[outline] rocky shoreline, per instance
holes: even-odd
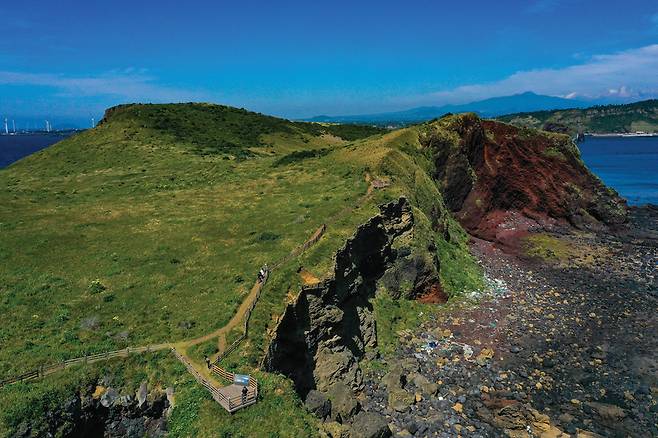
[[[510,255],[498,249],[490,241],[474,240],[472,247],[495,288],[475,305],[458,306],[425,323],[418,331],[399,333],[400,344],[394,356],[381,360],[381,366],[364,373],[364,390],[354,399],[345,396],[334,409],[354,418],[349,429],[330,419],[324,425],[329,436],[389,436],[385,423],[396,437],[506,436],[521,437],[597,437],[658,436],[658,315],[658,209],[647,207],[631,209],[629,228],[614,234],[571,232],[554,236],[574,249],[567,260],[553,259],[546,260]],[[306,404],[322,416],[330,414],[327,403],[312,392]],[[360,418],[371,417],[372,427],[365,429]],[[332,411],[334,420],[341,416]]]
[[[401,258],[412,259],[401,243],[406,237],[380,226],[360,228],[338,258],[334,280],[303,292],[295,305],[287,310],[271,346],[266,369],[290,376],[308,408],[324,420],[323,432],[332,437],[482,436],[544,437],[573,436],[656,436],[657,356],[653,334],[656,330],[658,211],[654,208],[628,209],[624,200],[586,169],[573,142],[565,136],[542,133],[527,134],[515,127],[481,119],[469,114],[437,120],[419,133],[419,144],[432,155],[433,175],[447,208],[471,237],[471,248],[491,284],[484,290],[429,312],[430,316],[416,331],[399,331],[397,352],[378,359],[371,318],[355,317],[368,307],[368,299],[385,292],[398,299],[395,288],[383,287]],[[424,278],[434,278],[451,256],[422,265],[435,267]],[[431,220],[432,231],[441,232],[441,220]],[[433,252],[436,242],[415,242]],[[415,277],[408,284],[429,284]],[[383,213],[383,224],[395,218]],[[417,274],[426,269],[402,269]],[[419,296],[402,294],[408,300]]]

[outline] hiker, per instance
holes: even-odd
[[[212,368],[211,367],[211,362],[209,358],[207,357],[209,356],[204,356],[204,359],[207,365],[208,369]]]
[[[247,395],[248,391],[246,386],[243,386],[242,393],[242,404],[244,404],[246,403]]]
[[[265,264],[259,271],[259,281],[262,282],[264,281],[269,271],[267,264]]]

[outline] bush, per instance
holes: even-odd
[[[306,150],[296,151],[289,154],[285,155],[278,159],[274,162],[273,166],[283,166],[302,161],[308,159],[315,158],[319,158],[325,156],[332,150],[327,148],[321,148],[323,149],[310,150]]]
[[[96,280],[92,280],[89,286],[89,292],[93,294],[95,294],[103,292],[106,288],[99,279],[94,279]]]
[[[259,242],[260,241],[274,241],[279,239],[280,237],[279,235],[271,232],[267,232],[262,232],[258,237]]]

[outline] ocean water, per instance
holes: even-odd
[[[51,133],[49,134],[4,135],[0,135],[0,169],[5,167],[18,160],[26,156],[43,149],[62,140],[70,135],[69,133]]]
[[[658,205],[658,137],[595,138],[587,137],[585,141],[578,144],[582,158],[588,167],[608,185],[614,188],[622,196],[628,200],[629,205],[641,205],[649,203]]]
[[[605,183],[614,188],[627,199],[630,205],[640,205],[648,203],[658,204],[658,137],[616,138],[599,138],[587,137],[585,142],[579,144],[583,160],[591,170],[601,178]],[[0,169],[26,156],[49,146],[61,140],[67,136],[55,134],[35,134],[15,136],[0,136]]]

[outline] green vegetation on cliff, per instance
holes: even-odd
[[[654,133],[658,133],[658,100],[649,100],[623,105],[614,105],[596,106],[584,109],[577,109],[542,111],[514,114],[498,117],[499,120],[523,127],[527,127],[574,134],[578,132],[603,133],[633,133],[639,131]]]
[[[431,155],[418,143],[418,126],[385,134],[377,128],[292,122],[232,108],[205,104],[131,105],[111,109],[100,126],[75,136],[1,170],[0,223],[0,379],[41,365],[94,352],[194,338],[222,327],[231,318],[253,284],[258,267],[284,257],[330,217],[364,199],[364,205],[334,222],[317,245],[273,273],[252,316],[250,336],[227,362],[243,372],[256,372],[264,383],[263,401],[233,417],[223,412],[171,356],[147,355],[137,359],[89,366],[25,385],[34,396],[19,398],[20,386],[0,388],[0,435],[10,435],[27,422],[34,426],[60,399],[86,376],[92,380],[108,373],[135,375],[134,382],[146,379],[161,387],[173,386],[180,395],[169,422],[173,435],[194,437],[205,431],[234,433],[241,419],[273,418],[258,434],[302,435],[315,428],[310,417],[300,413],[300,402],[281,378],[255,371],[269,340],[268,335],[289,299],[303,284],[298,272],[301,266],[321,279],[331,271],[333,255],[357,227],[378,212],[377,206],[405,195],[414,208],[417,238],[409,245],[420,257],[441,259],[441,283],[449,296],[481,286],[478,268],[468,251],[465,233],[448,213],[432,174]],[[365,198],[369,179],[381,178],[389,185]],[[200,358],[212,345],[202,345],[192,353]]]

